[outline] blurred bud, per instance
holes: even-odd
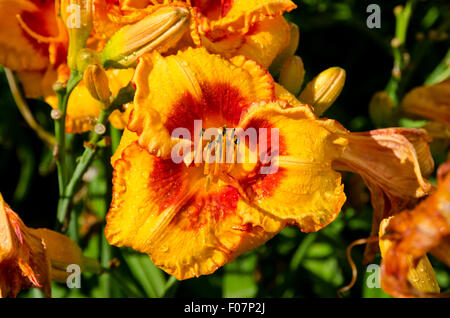
[[[93,64],[97,65],[101,65],[101,59],[98,53],[91,49],[85,48],[81,50],[80,50],[77,57],[77,69],[80,74],[83,74],[85,70],[89,65]]]
[[[98,65],[92,64],[85,69],[83,78],[85,86],[93,98],[109,106],[109,102],[111,94],[109,86],[108,78],[105,71],[102,66]]]
[[[426,255],[419,259],[416,265],[413,262],[412,256],[409,257],[408,262],[408,268],[407,279],[410,284],[416,289],[422,292],[427,293],[439,293],[440,289],[436,278],[434,270],[427,256]],[[379,243],[381,254],[383,258],[386,256],[388,249],[392,246],[392,242],[389,238],[389,236],[383,238],[384,235],[389,224],[393,217],[385,219],[380,223],[380,228],[379,235],[380,239]]]
[[[187,9],[179,7],[162,7],[153,13],[147,16],[135,24],[125,26],[113,35],[106,45],[101,55],[103,64],[106,68],[113,66],[118,68],[129,67],[135,64],[138,58],[143,54],[155,50],[162,53],[175,46],[188,28],[189,12]]]
[[[38,229],[30,229],[34,235],[41,238],[45,243],[47,255],[50,260],[52,268],[51,275],[52,273],[52,279],[59,282],[65,282],[68,275],[66,271],[67,266],[71,264],[76,264],[83,270],[83,256],[80,247],[72,240],[68,237],[57,232],[42,228]]]
[[[395,37],[391,40],[390,44],[393,48],[397,48],[401,46],[402,43],[401,40]]]
[[[417,32],[415,36],[416,40],[420,41],[424,39],[425,37],[424,33],[422,32]]]
[[[373,123],[377,128],[386,127],[392,126],[394,121],[394,109],[395,105],[393,101],[385,91],[379,91],[374,94],[369,104],[369,113]]]
[[[61,16],[67,28],[69,36],[69,44],[67,64],[71,70],[76,69],[77,57],[79,51],[85,47],[88,38],[93,27],[93,0],[61,0]]]
[[[450,98],[450,78],[437,84],[417,87],[413,89],[403,97],[400,106],[404,113],[411,116],[433,120],[444,124],[450,127],[450,108],[448,107]]]
[[[403,9],[403,6],[399,5],[397,5],[394,9],[393,11],[396,16],[402,13]]]
[[[287,60],[282,69],[278,80],[279,84],[285,87],[288,91],[294,95],[298,95],[301,89],[303,83],[304,77],[305,72],[304,67],[302,60],[299,56],[290,56]]]
[[[310,82],[307,85],[298,98],[302,102],[311,105],[314,109],[315,114],[319,116],[321,115],[333,104],[340,94],[345,83],[346,73],[344,69],[337,67],[332,67],[322,72],[318,75]]]
[[[297,50],[299,43],[299,29],[297,25],[293,23],[289,23],[290,27],[290,39],[289,43],[286,48],[279,53],[274,60],[270,66],[270,73],[274,76],[278,75],[280,72],[287,59],[295,54]]]

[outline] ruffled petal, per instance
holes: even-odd
[[[217,0],[208,2],[211,3],[206,7],[200,7],[200,11],[205,14],[205,18],[202,22],[200,30],[205,34],[212,39],[218,39],[230,34],[237,32],[241,34],[246,34],[254,24],[270,17],[275,17],[280,16],[285,12],[293,10],[297,7],[292,1],[286,0],[244,0],[222,1]],[[214,10],[212,3],[216,7],[220,5],[220,10]],[[207,12],[205,9],[209,9]]]
[[[259,63],[264,67],[268,68],[278,54],[288,45],[290,36],[290,27],[284,18],[280,16],[275,18],[268,18],[255,24],[249,33],[242,35],[232,35],[216,41],[212,41],[203,35],[202,40],[203,45],[211,52],[220,54],[227,58],[238,55],[242,55],[252,59]]]
[[[119,246],[129,246],[139,251],[149,254],[155,264],[180,280],[211,273],[240,254],[263,243],[281,230],[284,224],[268,218],[257,219],[255,211],[240,200],[240,195],[237,189],[227,185],[218,185],[208,192],[204,191],[201,169],[188,168],[182,164],[175,164],[169,159],[162,159],[150,154],[135,142],[126,147],[115,162],[113,201],[107,217],[106,236],[111,244]],[[260,225],[246,224],[241,213],[247,221],[251,220],[267,226],[269,231],[265,231]]]
[[[254,105],[243,117],[240,125],[243,129],[254,128],[258,131],[262,128],[267,128],[267,156],[273,156],[274,160],[270,164],[265,160],[251,172],[239,181],[250,203],[267,213],[290,223],[298,225],[302,231],[309,232],[321,229],[335,219],[346,199],[341,182],[341,175],[332,169],[332,162],[341,156],[347,143],[347,131],[335,121],[318,119],[312,112],[311,108],[307,105],[296,107],[286,107],[282,101]],[[278,129],[278,143],[272,144],[272,132],[268,133],[268,129]],[[261,173],[264,165],[267,169],[267,174]],[[278,159],[279,168],[275,167]]]
[[[171,139],[171,134],[175,128],[187,128],[193,134],[195,120],[202,120],[204,127],[222,127],[226,125],[233,127],[238,123],[242,112],[249,107],[252,102],[260,100],[271,100],[274,96],[274,83],[272,77],[262,68],[253,61],[240,57],[233,58],[231,63],[217,55],[210,55],[204,48],[198,49],[189,49],[174,56],[163,57],[156,53],[139,61],[134,80],[136,88],[136,93],[134,101],[135,109],[130,118],[128,128],[140,136],[139,143],[151,152],[164,157],[169,156],[175,141]]]

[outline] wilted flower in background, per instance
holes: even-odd
[[[0,297],[14,297],[23,289],[34,287],[42,288],[46,296],[51,296],[51,280],[65,282],[68,275],[66,271],[67,266],[71,264],[77,264],[82,270],[86,267],[99,270],[100,266],[97,261],[83,257],[82,252],[78,245],[69,238],[59,233],[45,229],[33,229],[26,227],[17,214],[13,212],[3,199],[0,193],[0,231],[1,235],[0,246]]]
[[[334,163],[336,169],[358,173],[363,179],[370,191],[373,210],[373,216],[371,236],[378,236],[380,222],[386,218],[400,212],[405,209],[413,207],[419,200],[429,194],[433,187],[425,178],[431,174],[434,168],[434,162],[429,151],[428,144],[430,140],[426,132],[419,129],[395,128],[389,128],[360,133],[349,133],[349,143],[341,158]],[[366,249],[363,262],[368,265],[378,251],[378,245],[369,242]]]
[[[405,211],[389,219],[388,224],[383,232],[385,233],[381,242],[387,241],[388,246],[382,249],[382,265],[381,278],[382,288],[388,293],[396,297],[412,297],[437,296],[430,294],[440,292],[433,277],[434,273],[426,258],[426,254],[430,253],[442,261],[445,265],[450,266],[450,211],[449,207],[450,197],[450,163],[444,163],[438,170],[438,187],[431,195],[412,210]],[[420,276],[410,271],[422,268]]]

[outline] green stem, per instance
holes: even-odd
[[[443,81],[450,77],[450,49],[449,49],[446,54],[442,61],[439,64],[428,77],[425,82],[424,84],[427,85],[432,85]]]
[[[61,113],[59,119],[55,120],[55,135],[57,142],[55,152],[58,174],[59,190],[60,196],[65,197],[64,191],[68,177],[68,173],[66,165],[66,134],[65,130],[66,122],[67,105],[68,103],[69,97],[72,91],[81,80],[82,78],[78,73],[73,72],[70,77],[66,87],[61,89],[56,92],[58,99],[58,109]]]
[[[79,159],[74,171],[61,196],[58,204],[57,215],[57,224],[58,230],[62,231],[66,230],[66,219],[71,207],[72,200],[78,188],[80,180],[89,167],[98,149],[97,144],[102,137],[102,135],[92,132],[88,145]],[[114,106],[102,111],[96,125],[100,124],[105,126],[111,113],[117,108]]]
[[[402,78],[402,73],[405,67],[405,64],[403,58],[404,48],[406,40],[407,32],[411,16],[416,0],[408,0],[404,8],[400,12],[396,13],[396,20],[395,41],[392,45],[392,51],[394,59],[393,73],[386,87],[386,91],[389,96],[394,102],[395,105],[398,105],[399,99],[399,91],[400,85]]]

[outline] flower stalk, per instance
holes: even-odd
[[[89,140],[86,144],[85,150],[77,162],[78,162],[72,175],[68,182],[64,187],[58,203],[57,216],[57,229],[64,232],[67,228],[66,221],[70,211],[73,197],[77,190],[82,177],[89,167],[98,149],[98,144],[104,135],[93,131]],[[131,101],[134,96],[134,88],[130,83],[129,85],[121,89],[118,94],[108,107],[104,107],[97,121],[97,125],[106,125],[112,112],[120,108],[124,104]]]

